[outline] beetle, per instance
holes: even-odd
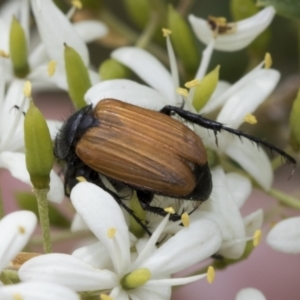
[[[120,184],[135,190],[140,203],[143,209],[165,217],[166,213],[163,208],[150,205],[154,194],[177,198],[202,202],[208,199],[212,190],[212,179],[208,164],[206,151],[202,141],[194,132],[181,122],[171,116],[175,114],[188,121],[213,131],[216,137],[218,132],[225,131],[250,140],[258,145],[262,145],[285,158],[288,162],[296,164],[295,160],[282,150],[258,138],[203,117],[199,115],[174,106],[165,106],[159,111],[150,110],[114,99],[105,99],[97,103],[94,109],[91,105],[86,106],[73,114],[63,125],[55,140],[54,153],[57,158],[66,162],[65,181],[65,187],[68,193],[77,182],[77,176],[83,176],[88,181],[96,184],[110,193],[119,204],[126,210],[147,230],[143,224],[123,202],[119,195],[106,188],[99,175],[104,175],[113,183]],[[179,220],[181,216],[176,213],[170,216],[170,220],[174,221]]]

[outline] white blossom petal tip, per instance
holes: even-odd
[[[157,110],[168,104],[167,100],[157,91],[149,87],[135,82],[130,80],[124,79],[116,79],[114,80],[109,80],[101,82],[95,85],[88,90],[84,96],[85,100],[88,104],[93,104],[94,106],[100,101],[107,98],[117,99],[129,103],[146,108]]]
[[[28,241],[36,226],[37,218],[35,214],[29,211],[18,211],[9,214],[3,218],[0,222],[0,242],[1,240],[0,249],[0,272],[10,261],[21,251]]]
[[[253,16],[235,23],[235,28],[234,32],[229,32],[225,34],[220,34],[217,36],[214,48],[218,50],[225,51],[237,51],[242,49],[249,45],[262,31],[266,29],[271,22],[275,14],[275,9],[272,7],[267,7],[262,10]],[[193,15],[189,15],[188,19],[195,33],[199,40],[203,42],[204,44],[208,44],[214,36],[214,33],[205,19],[198,18]]]
[[[107,26],[103,23],[95,20],[86,20],[88,21],[84,21],[78,22],[73,25],[76,31],[79,35],[82,40],[87,43],[92,41],[103,37],[107,34],[108,30]]]
[[[53,283],[48,282],[32,281],[34,282],[29,282],[16,284],[12,285],[8,285],[0,288],[0,299],[5,300],[17,299],[44,300],[55,300],[59,299],[70,300],[79,300],[80,298],[78,294],[74,291],[66,287]]]
[[[124,47],[113,51],[111,56],[132,70],[143,80],[152,87],[158,91],[167,98],[170,104],[176,104],[174,101],[177,99],[176,94],[176,87],[175,87],[170,73],[162,64],[158,59],[148,52],[142,49],[135,47]]]
[[[272,228],[269,233],[266,240],[268,245],[274,249],[281,252],[288,253],[300,253],[300,217],[293,217],[281,221]]]
[[[236,296],[235,300],[266,300],[266,299],[262,292],[256,289],[252,288],[246,288],[241,290],[240,290]]]

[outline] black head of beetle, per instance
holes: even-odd
[[[119,196],[106,188],[100,179],[99,174],[106,176],[111,181],[125,185],[137,191],[137,195],[143,209],[163,216],[167,214],[162,207],[150,206],[154,194],[164,195],[170,197],[202,202],[209,198],[212,190],[212,181],[210,172],[207,162],[206,150],[200,138],[185,125],[171,117],[172,112],[188,121],[214,131],[215,136],[218,132],[226,131],[238,136],[246,138],[279,154],[289,162],[295,164],[295,160],[283,151],[266,142],[235,129],[227,127],[222,124],[173,106],[166,106],[159,112],[146,109],[112,99],[106,99],[99,102],[94,109],[89,105],[76,112],[67,120],[56,138],[54,153],[58,159],[66,161],[65,184],[67,192],[76,184],[78,176],[82,176],[106,190],[115,198],[118,203],[134,216],[122,201]],[[180,215],[175,213],[169,218],[174,221],[180,219]]]

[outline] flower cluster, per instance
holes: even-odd
[[[271,57],[268,53],[234,84],[219,79],[220,65],[208,73],[215,51],[232,52],[251,47],[272,22],[278,7],[272,4],[236,22],[228,23],[225,18],[211,17],[206,20],[191,14],[185,19],[172,7],[162,9],[160,1],[151,7],[141,7],[139,12],[143,18],[136,16],[137,7],[131,7],[130,1],[124,1],[133,19],[150,18],[135,46],[125,46],[115,32],[118,23],[102,5],[73,1],[70,10],[63,12],[63,1],[15,0],[3,3],[0,13],[0,167],[8,169],[12,176],[32,186],[36,197],[45,254],[31,254],[19,252],[28,244],[26,251],[31,250],[30,238],[36,228],[37,218],[33,212],[23,210],[0,217],[0,299],[91,299],[95,297],[106,300],[171,299],[172,287],[188,284],[206,278],[209,284],[213,282],[217,270],[246,259],[260,242],[264,216],[263,209],[259,208],[244,216],[240,210],[255,187],[275,197],[294,208],[299,208],[298,200],[272,189],[274,165],[264,149],[246,137],[231,134],[244,123],[256,124],[254,112],[272,93],[280,80],[280,72],[271,68]],[[79,137],[63,135],[62,122],[45,119],[33,102],[32,92],[62,90],[68,93],[77,110],[89,105],[94,109],[103,99],[115,99],[157,112],[167,106],[177,107],[200,118],[204,115],[215,115],[215,124],[223,124],[219,134],[213,126],[208,129],[175,115],[169,115],[191,129],[203,142],[211,175],[212,191],[208,199],[177,197],[159,190],[153,191],[154,197],[150,204],[154,209],[147,213],[141,208],[136,191],[147,189],[110,179],[95,171],[91,174],[77,168],[83,162],[69,154]],[[93,236],[93,243],[81,245],[70,254],[52,252],[51,234],[55,242],[55,235],[50,229],[51,217],[65,219],[56,209],[48,210],[48,200],[61,205],[65,195],[70,195],[74,216],[71,229],[63,233],[64,238],[69,239],[81,235]],[[280,221],[269,233],[266,240],[273,249],[289,253],[300,253],[299,216]],[[54,153],[52,145],[57,135],[66,139],[63,157],[69,160],[66,177],[72,175],[70,182],[64,181],[53,169]],[[100,40],[107,45],[116,45],[97,73],[92,65],[87,43]],[[164,28],[163,33],[166,43],[166,53],[152,44],[162,11],[168,11],[168,21],[171,30]],[[260,291],[254,288],[246,288],[236,292],[236,300],[267,299]],[[291,121],[293,145],[298,145],[298,123]],[[201,61],[194,37],[204,44]],[[191,267],[195,268],[193,273],[179,277],[175,274]],[[300,113],[300,95],[293,108],[293,114]],[[132,38],[135,34],[119,25],[122,33]],[[79,114],[72,130],[81,130]],[[30,28],[31,11],[37,28]],[[158,57],[165,59],[170,65],[168,70]],[[194,175],[195,163],[187,162]],[[179,220],[171,222],[173,214],[181,216]],[[275,147],[271,148],[281,154],[289,156]],[[128,79],[133,72],[138,80]],[[230,1],[233,7],[239,1]],[[152,9],[153,18],[148,13]]]

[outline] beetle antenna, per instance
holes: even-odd
[[[182,109],[177,107],[168,105],[163,108],[160,112],[168,115],[172,112],[174,112],[184,119],[200,126],[207,129],[213,130],[216,137],[218,132],[225,131],[237,136],[241,139],[243,137],[253,142],[259,146],[261,145],[272,152],[276,153],[282,156],[288,162],[294,165],[292,172],[293,175],[296,163],[296,160],[284,151],[269,143],[261,139],[243,132],[239,130],[228,127],[219,122],[208,119],[202,116]]]

